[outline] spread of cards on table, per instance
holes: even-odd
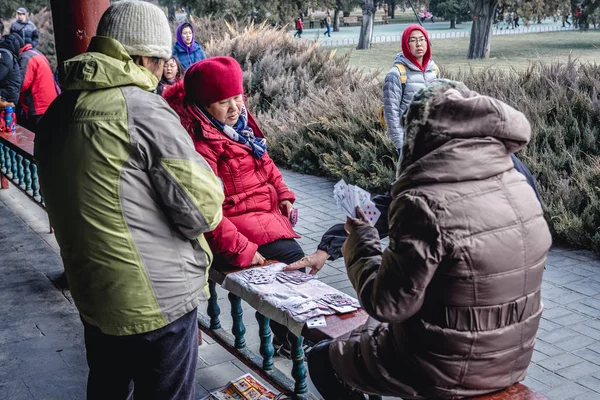
[[[280,399],[283,395],[272,392],[250,374],[246,374],[233,381],[232,381],[227,385],[212,392],[200,400],[269,400]]]
[[[381,215],[375,204],[371,201],[369,192],[357,186],[346,184],[345,180],[340,180],[334,187],[333,196],[336,202],[338,209],[344,212],[348,216],[356,219],[356,206],[360,207],[364,212],[366,216],[373,225],[375,224]]]
[[[323,316],[328,315],[352,312],[361,307],[357,300],[318,280],[315,275],[311,275],[300,271],[281,271],[287,265],[280,263],[262,267],[249,269],[229,274],[225,280],[224,287],[229,290],[244,289],[241,296],[258,310],[269,311],[267,305],[272,305],[270,318],[276,318],[272,315],[275,308],[283,311],[293,319],[300,322],[305,322],[309,328],[322,326],[326,325]]]

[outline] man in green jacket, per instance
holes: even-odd
[[[83,322],[89,372],[88,399],[129,399],[135,387],[135,398],[172,399],[194,399],[198,344],[196,307],[207,297],[207,278],[212,256],[203,235],[217,226],[222,217],[223,190],[219,181],[203,158],[194,149],[192,141],[176,115],[162,98],[154,93],[165,62],[171,55],[171,35],[166,16],[158,7],[142,1],[124,1],[113,4],[103,15],[87,52],[63,63],[63,93],[49,108],[36,135],[35,156],[38,162],[40,183],[49,216],[60,248],[70,289]]]

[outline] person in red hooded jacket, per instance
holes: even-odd
[[[180,117],[181,122],[192,138],[196,149],[205,159],[222,182],[225,194],[223,206],[223,219],[216,229],[204,235],[216,256],[235,266],[244,267],[263,264],[268,259],[290,264],[300,260],[305,254],[295,238],[299,237],[293,230],[290,219],[295,195],[286,185],[280,172],[267,152],[266,139],[244,103],[243,73],[237,61],[230,57],[211,57],[191,65],[181,81],[165,89],[163,96]],[[285,327],[271,321],[275,345],[282,356],[289,358],[290,345]]]
[[[38,123],[50,105],[58,95],[58,91],[55,82],[53,73],[49,62],[43,54],[33,48],[31,44],[26,44],[20,51],[18,59],[21,70],[22,78],[23,82],[21,88],[19,103],[18,122],[30,130],[34,131]]]
[[[285,184],[281,174],[267,153],[266,139],[244,103],[243,76],[241,68],[235,59],[228,57],[212,57],[196,63],[187,70],[183,80],[165,90],[164,97],[180,117],[182,123],[192,138],[196,149],[208,162],[217,176],[222,180],[225,196],[223,207],[223,219],[216,229],[208,234],[207,238],[213,251],[234,266],[243,267],[263,264],[266,258],[290,264],[302,258],[303,252],[300,246],[294,239],[299,237],[292,228],[290,218],[295,195]]]

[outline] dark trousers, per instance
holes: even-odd
[[[87,400],[111,400],[134,399],[179,400],[195,400],[195,373],[198,355],[198,339],[197,310],[193,310],[179,319],[160,329],[142,334],[123,336],[115,336],[104,334],[98,328],[83,321],[85,342],[89,370],[87,392]]]
[[[309,374],[313,383],[325,400],[365,400],[365,395],[352,389],[340,381],[335,373],[329,357],[329,339],[318,343],[307,356]]]
[[[259,245],[258,252],[268,260],[276,260],[286,264],[290,264],[301,259],[305,255],[301,247],[295,239],[280,239],[260,246]],[[281,342],[285,340],[288,330],[285,326],[271,320],[270,326],[275,337]]]
[[[286,264],[290,264],[299,260],[305,255],[301,247],[295,239],[280,239],[273,242],[262,245],[258,247],[258,252],[268,260],[275,260]]]

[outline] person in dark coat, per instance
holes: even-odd
[[[173,48],[173,56],[179,60],[183,67],[184,71],[188,69],[190,65],[207,58],[202,47],[195,39],[195,33],[193,25],[187,22],[184,22],[178,26],[176,34],[176,42]]]
[[[23,45],[23,39],[17,34],[10,34],[0,38],[0,99],[13,103],[16,105],[19,99],[19,95],[22,82],[21,70],[18,61],[18,55],[20,50]]]
[[[31,44],[33,48],[37,47],[39,40],[39,33],[35,25],[29,20],[28,15],[28,11],[24,8],[19,8],[17,11],[17,19],[11,26],[10,33],[15,33],[21,36],[26,44]]]

